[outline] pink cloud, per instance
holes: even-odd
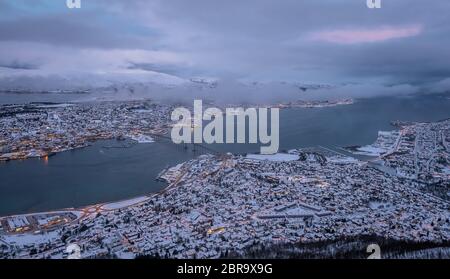
[[[420,25],[411,25],[413,26],[399,27],[385,26],[380,28],[370,29],[344,29],[328,31],[323,31],[315,32],[309,35],[307,39],[314,41],[321,41],[333,43],[344,44],[350,44],[367,43],[387,41],[387,40],[401,38],[411,37],[419,35],[423,31],[423,27]]]

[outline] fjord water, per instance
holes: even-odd
[[[155,180],[159,172],[165,168],[190,159],[200,154],[164,140],[149,144],[136,144],[128,148],[106,148],[106,146],[114,145],[116,141],[102,141],[85,148],[59,153],[47,160],[35,159],[0,163],[0,216],[30,212],[44,211],[126,199],[159,191],[165,187],[164,183]],[[324,108],[308,108],[286,109],[280,111],[280,150],[302,147],[318,146],[335,147],[370,144],[376,139],[378,130],[391,130],[395,128],[390,125],[391,120],[416,121],[435,121],[450,118],[450,100],[448,96],[436,95],[427,96],[399,97],[388,97],[357,100],[356,104]],[[245,152],[259,152],[259,146],[242,144],[222,145],[215,144],[211,148],[223,152],[247,153]]]

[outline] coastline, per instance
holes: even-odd
[[[167,180],[163,178],[163,181],[168,184],[162,189],[158,191],[149,193],[144,195],[141,195],[119,200],[103,202],[95,204],[91,204],[79,207],[72,207],[57,209],[46,211],[32,212],[0,216],[0,223],[8,219],[19,218],[35,217],[45,215],[58,215],[70,213],[74,213],[78,217],[65,224],[69,224],[77,222],[94,214],[106,211],[111,211],[118,210],[129,207],[136,206],[145,202],[156,196],[158,196],[168,191],[174,189],[181,180],[182,176],[175,181],[171,183]],[[171,168],[167,168],[162,171],[165,172]],[[24,234],[29,234],[34,232],[25,232]],[[57,228],[53,228],[48,231],[51,231]]]
[[[97,135],[90,135],[88,138],[74,142],[72,146],[63,146],[47,151],[40,149],[21,150],[13,152],[0,152],[0,163],[6,163],[11,161],[24,160],[36,158],[45,158],[59,153],[73,150],[90,146],[91,143],[103,140],[111,140],[123,138],[129,139],[137,142],[138,143],[151,143],[155,140],[154,136],[157,137],[162,135],[166,135],[169,131],[167,128],[153,127],[154,133],[145,133],[141,134],[131,133],[118,134],[110,133],[101,133]],[[328,101],[300,101],[267,105],[259,105],[259,107],[269,107],[283,109],[292,109],[299,108],[308,109],[329,108],[339,106],[354,105],[357,101],[353,99],[342,99],[344,100]],[[75,103],[48,103],[52,106],[38,106],[43,102],[37,102],[33,103],[16,105],[21,106],[32,105],[39,109],[63,108],[70,107],[76,107]],[[168,126],[172,125],[169,123],[164,123],[164,125]],[[243,106],[233,105],[233,107],[241,107]],[[4,104],[0,106],[8,106],[8,104]]]
[[[442,217],[442,211],[449,203],[418,190],[420,185],[413,189],[395,175],[389,175],[353,161],[341,160],[338,156],[345,156],[331,150],[325,150],[332,155],[326,158],[331,164],[322,164],[322,157],[327,156],[308,149],[298,156],[301,160],[295,161],[299,171],[280,175],[272,174],[272,170],[280,171],[286,168],[293,167],[292,163],[276,160],[255,160],[237,155],[224,158],[208,155],[184,163],[173,168],[166,177],[170,184],[159,192],[152,195],[89,206],[78,209],[78,217],[69,222],[60,224],[45,231],[32,232],[28,227],[25,234],[20,227],[25,220],[18,215],[16,220],[7,221],[14,226],[4,226],[5,232],[19,228],[18,234],[3,234],[3,238],[10,243],[16,242],[25,247],[35,239],[60,239],[49,253],[59,253],[68,239],[73,242],[87,230],[87,234],[95,238],[97,234],[96,230],[115,220],[120,224],[124,224],[121,231],[130,239],[139,238],[141,244],[132,244],[137,255],[154,255],[156,249],[165,249],[165,229],[152,226],[168,218],[168,224],[178,224],[181,220],[190,226],[176,227],[193,235],[200,236],[195,224],[201,220],[205,225],[206,235],[223,234],[232,234],[244,242],[235,248],[234,241],[224,242],[230,249],[243,257],[245,249],[266,240],[273,244],[318,243],[327,238],[364,236],[369,233],[378,236],[386,235],[389,239],[404,238],[413,246],[424,241],[436,244],[446,239],[446,221]],[[285,196],[283,206],[276,202],[267,204],[266,195],[277,184],[281,191],[291,189],[292,184],[301,186],[293,193],[299,197],[308,194],[313,198],[301,202],[289,203],[290,198]],[[256,191],[253,187],[247,187],[238,180],[221,188],[217,188],[210,182],[225,174],[233,175],[237,178],[247,177],[251,186],[260,183],[265,186]],[[129,232],[128,224],[138,227],[142,226],[155,228],[147,231],[149,238],[137,236],[135,232]],[[291,226],[278,230],[278,216],[300,219]],[[251,204],[251,211],[241,211],[249,194],[259,195],[257,200],[263,203]],[[208,208],[197,205],[202,203],[201,197],[216,204],[225,200],[227,211],[222,206]],[[105,251],[94,245],[86,250],[86,257],[100,255]],[[67,227],[79,230],[77,234],[64,233],[62,239],[57,233]],[[147,223],[128,222],[134,214],[138,217],[146,216]],[[221,252],[199,254],[200,258],[220,258]],[[400,145],[396,143],[395,149],[409,148],[409,137],[405,137]],[[192,240],[193,246],[205,242],[212,245],[213,241],[201,238]],[[392,217],[404,219],[403,225],[392,227]],[[444,123],[417,127],[419,135],[424,128],[429,130],[438,125],[448,125]],[[52,217],[45,213],[41,213],[37,218],[38,224]],[[182,206],[194,200],[196,196],[201,198],[185,210]],[[182,257],[192,257],[191,250],[186,249]],[[330,201],[322,198],[328,193],[335,194]],[[367,192],[375,194],[370,200],[363,199]],[[215,214],[222,216],[217,222],[211,223],[209,218],[215,219]],[[396,212],[400,206],[406,215],[398,216]],[[296,238],[290,235],[298,229],[302,232]],[[244,217],[235,220],[236,212],[244,213]],[[380,225],[375,226],[365,218],[376,220]],[[104,235],[115,239],[107,228]],[[318,171],[324,171],[324,176],[314,175]],[[429,211],[430,204],[436,206],[435,211]],[[338,230],[333,230],[334,225],[344,226]],[[255,240],[249,240],[248,234],[256,236]],[[229,190],[233,190],[235,194],[230,199]],[[434,230],[434,226],[441,226],[443,230]],[[264,232],[270,230],[271,234],[266,238]],[[64,210],[53,213],[65,214]],[[125,244],[124,249],[130,248],[129,244]],[[342,176],[347,183],[342,184]],[[417,207],[422,211],[417,214]],[[197,195],[200,190],[204,194]],[[231,226],[237,224],[247,226]],[[147,202],[153,198],[153,202]]]

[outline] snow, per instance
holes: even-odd
[[[153,143],[154,141],[155,140],[151,137],[146,135],[129,135],[129,137],[133,140],[138,142],[139,143]]]
[[[382,148],[379,148],[368,145],[368,146],[359,147],[357,152],[354,152],[354,154],[361,155],[373,156],[377,157],[386,152],[386,150]]]
[[[39,105],[35,107],[37,108],[62,108],[74,106],[74,104],[66,103],[61,103],[59,104],[53,104]],[[56,114],[55,116],[57,116]]]
[[[248,159],[257,160],[266,160],[270,161],[279,162],[294,161],[299,160],[299,156],[294,154],[278,153],[276,154],[271,155],[255,154],[249,154],[245,157]]]
[[[140,203],[145,201],[149,199],[148,197],[144,196],[140,197],[139,197],[132,199],[116,202],[106,204],[102,206],[102,209],[107,210],[113,210],[122,208]]]
[[[283,212],[286,216],[291,216],[306,215],[310,215],[314,213],[314,211],[302,207],[299,207],[295,208],[289,209]]]
[[[147,71],[136,69],[123,69],[105,72],[91,72],[87,71],[83,72],[61,71],[46,71],[44,74],[41,69],[32,69],[27,71],[12,69],[0,68],[0,89],[7,90],[14,89],[18,89],[30,91],[72,91],[87,90],[94,91],[94,89],[103,89],[112,86],[122,89],[133,87],[139,88],[143,85],[155,86],[176,85],[181,85],[188,82],[187,80],[180,78],[176,76],[154,71]]]
[[[135,109],[137,110],[133,110],[133,112],[140,113],[151,113],[152,111],[153,110],[143,109]]]
[[[130,260],[135,259],[136,256],[133,253],[129,252],[115,252],[116,256],[120,259]]]
[[[78,210],[68,209],[66,210],[51,211],[45,212],[41,212],[25,214],[15,215],[8,216],[4,216],[4,217],[13,218],[19,217],[24,218],[28,216],[48,215],[56,216],[68,213],[72,213],[73,214],[78,218],[80,218],[83,214],[83,212]]]
[[[22,227],[30,225],[29,224],[29,223],[25,216],[17,216],[15,217],[9,218],[8,221],[7,221],[10,228],[13,229]]]
[[[338,164],[348,164],[359,163],[360,161],[355,158],[351,157],[330,157],[332,158],[327,158],[330,162]]]
[[[3,237],[4,241],[10,244],[15,244],[20,246],[29,245],[34,245],[37,243],[46,243],[53,242],[53,240],[59,238],[58,231],[47,232],[49,233],[39,234],[33,234],[29,233],[23,234],[19,234],[3,235]]]
[[[198,219],[201,215],[201,213],[197,211],[193,211],[189,214],[189,219],[190,217],[191,221],[194,221]]]
[[[47,224],[55,218],[55,216],[49,216],[51,217],[44,218],[40,218],[36,221],[38,221],[38,225],[45,225]]]
[[[81,217],[83,214],[83,212],[81,211],[76,210],[73,210],[69,211],[69,212],[75,215],[76,217],[77,215],[77,219]]]
[[[392,207],[393,206],[389,203],[385,202],[384,202],[373,201],[369,202],[369,207],[374,210],[379,209],[387,209]]]
[[[392,152],[392,150],[398,142],[400,138],[400,132],[395,130],[393,131],[379,131],[378,136],[376,140],[373,144],[368,145],[357,148],[357,150],[354,154],[370,156],[378,157],[389,152]]]

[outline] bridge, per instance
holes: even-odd
[[[185,143],[177,144],[173,143],[171,137],[167,136],[168,135],[154,134],[150,134],[153,138],[161,140],[166,140],[173,144],[173,145],[178,146],[186,150],[190,149],[194,152],[197,152],[205,154],[222,155],[223,155],[223,152],[214,149],[204,144],[194,143]]]

